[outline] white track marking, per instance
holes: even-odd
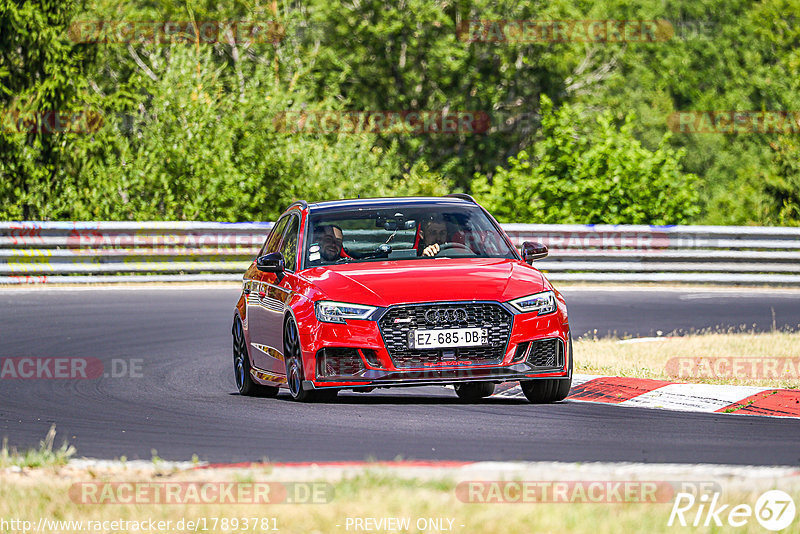
[[[507,389],[492,396],[496,397],[515,398],[524,396],[519,385],[517,385]]]
[[[599,375],[577,374],[573,374],[572,383],[572,387],[583,384],[589,381],[599,378],[604,378],[603,376]]]
[[[713,412],[753,395],[772,388],[744,386],[735,386],[700,384],[669,384],[622,402],[618,406],[625,406],[649,408],[657,408],[682,411]]]

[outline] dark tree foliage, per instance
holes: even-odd
[[[775,133],[670,132],[670,117],[680,111],[800,111],[800,0],[584,1],[523,2],[476,0],[421,0],[340,2],[256,0],[240,1],[8,0],[0,4],[0,216],[4,219],[107,219],[260,220],[274,218],[291,200],[471,191],[505,220],[563,222],[773,224],[798,224],[797,129]],[[472,113],[483,121],[477,131],[420,131],[404,127],[356,131],[341,125],[327,130],[317,122],[322,113]],[[659,21],[657,39],[591,40],[571,32],[569,39],[526,37],[486,22],[519,20],[552,27],[553,21]],[[144,31],[148,20],[178,23],[150,38],[141,30],[132,40],[114,24],[131,23]],[[211,39],[199,29],[217,28]]]

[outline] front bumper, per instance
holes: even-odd
[[[409,371],[369,371],[357,378],[335,377],[328,379],[307,380],[303,382],[303,389],[350,389],[407,386],[446,385],[474,381],[488,381],[500,383],[510,381],[545,379],[568,379],[572,377],[569,371],[562,368],[552,369],[535,369],[525,363],[502,367],[449,369],[428,369]]]
[[[387,318],[400,317],[399,323],[404,326],[409,317],[419,317],[418,310],[411,310],[405,315],[390,314],[399,307],[385,308],[369,320],[348,320],[346,325],[309,321],[307,329],[301,327],[301,342],[304,352],[305,377],[303,389],[351,389],[404,386],[441,385],[472,381],[488,381],[497,382],[542,379],[567,379],[571,377],[569,346],[569,327],[564,309],[541,317],[526,313],[516,313],[504,304],[495,302],[472,302],[468,303],[435,303],[403,306],[407,309],[419,306],[454,306],[478,309],[482,321],[490,330],[491,347],[487,346],[485,357],[477,350],[465,351],[463,359],[460,351],[434,351],[421,358],[419,352],[410,355],[407,349],[400,359],[397,355],[404,350],[398,340],[404,339],[387,332]],[[487,304],[502,309],[485,311]],[[506,325],[498,324],[498,316]]]

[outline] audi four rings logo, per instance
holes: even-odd
[[[426,311],[424,317],[428,323],[457,323],[466,321],[468,317],[467,311],[463,308],[457,308],[453,309],[434,309]]]

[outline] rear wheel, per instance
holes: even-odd
[[[284,353],[286,364],[287,383],[291,397],[295,400],[300,402],[331,401],[335,399],[339,390],[303,390],[304,372],[302,354],[297,327],[294,318],[290,317],[285,321],[284,332]]]
[[[459,398],[466,401],[476,401],[492,395],[495,389],[495,384],[491,382],[470,382],[466,383],[455,384],[454,389]]]
[[[571,388],[573,363],[572,352],[572,338],[570,333],[568,344],[569,349],[568,354],[569,361],[568,366],[569,374],[569,378],[565,379],[548,379],[540,380],[520,381],[520,385],[523,393],[528,400],[532,403],[551,403],[561,401],[567,397]]]
[[[270,386],[266,386],[256,383],[253,379],[250,372],[251,368],[241,320],[236,316],[233,327],[233,360],[236,385],[238,390],[241,395],[254,396],[275,397],[278,393],[278,387]]]

